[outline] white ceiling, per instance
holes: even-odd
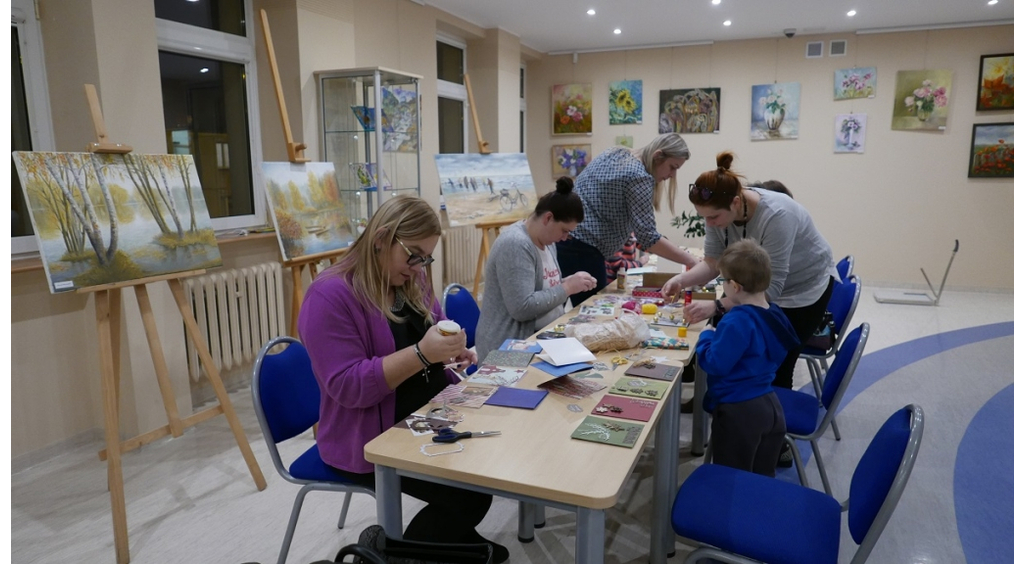
[[[796,41],[799,36],[911,27],[958,26],[964,24],[1013,23],[1013,0],[1001,0],[991,6],[988,0],[723,0],[716,6],[709,0],[418,0],[484,28],[500,28],[518,36],[524,46],[546,53],[619,49],[703,42],[776,37],[784,39],[784,29],[796,29]],[[597,12],[592,17],[585,13],[591,8]],[[856,10],[856,16],[846,16],[849,10]],[[614,28],[621,28],[622,34],[614,35]],[[729,27],[722,25],[725,20],[732,20]]]

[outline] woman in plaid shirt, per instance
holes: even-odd
[[[605,261],[613,258],[633,232],[640,247],[652,253],[689,267],[698,264],[697,259],[668,240],[656,230],[654,212],[659,209],[666,182],[670,209],[673,213],[676,191],[676,171],[691,157],[687,145],[679,133],[662,134],[640,149],[617,147],[606,150],[592,160],[576,179],[576,189],[584,204],[585,218],[572,233],[569,239],[557,243],[558,259],[562,272],[586,271],[598,280],[595,290],[572,295],[572,305],[576,306],[608,284]]]

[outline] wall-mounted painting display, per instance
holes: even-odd
[[[867,113],[857,113],[855,114],[840,114],[835,117],[835,125],[834,148],[834,153],[863,153],[866,134]]]
[[[396,86],[382,88],[382,116],[386,114],[385,126],[384,151],[408,152],[415,153],[418,149],[418,103],[417,96],[415,91]]]
[[[436,154],[435,159],[450,226],[474,225],[483,222],[514,220],[525,217],[534,210],[537,200],[532,174],[525,153],[505,153],[475,154]]]
[[[378,186],[382,186],[384,190],[390,190],[392,186],[385,172],[382,173],[382,178],[378,179],[376,172],[377,168],[374,163],[350,163],[350,167],[357,180],[359,186],[364,190],[370,192],[376,191]]]
[[[799,129],[800,84],[794,82],[758,85],[752,86],[751,122],[750,135],[752,140],[794,139],[798,137]]]
[[[192,155],[110,155],[83,153],[15,152],[14,160],[23,188],[50,290],[55,293],[111,283],[127,282],[154,276],[221,266],[221,257]]]
[[[945,130],[952,79],[952,70],[914,70],[914,71],[897,71],[892,130]]]
[[[553,178],[557,179],[563,176],[568,176],[574,178],[583,170],[590,161],[592,156],[590,144],[578,144],[576,145],[556,145],[552,147],[552,160]]]
[[[711,133],[719,131],[721,108],[721,88],[693,88],[676,90],[663,90],[659,92],[659,134],[674,132],[679,133]]]
[[[609,125],[630,124],[642,124],[642,80],[624,80],[611,82],[609,86]]]
[[[592,132],[592,84],[576,84],[556,85],[552,87],[553,129],[553,135],[563,135],[586,134]]]
[[[858,67],[860,68],[839,69],[834,72],[834,100],[840,100],[862,98],[874,98],[877,88],[877,72],[875,67]]]
[[[264,162],[262,167],[266,185],[266,192],[282,254],[285,260],[347,248],[354,240],[345,207],[340,197],[333,163],[327,162],[292,163],[288,162]]]
[[[631,136],[620,135],[615,137],[615,142],[614,140],[615,145],[620,146],[631,148],[633,147],[633,137]]]
[[[975,178],[1013,178],[1013,156],[1014,152],[1013,123],[995,123],[991,124],[974,124],[971,147],[971,156],[968,177]]]
[[[1013,62],[1013,53],[996,55],[982,55],[981,62],[978,94],[976,110],[980,111],[1001,110],[1013,110],[1013,79],[1014,75]]]

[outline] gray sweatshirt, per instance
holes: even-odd
[[[562,285],[543,289],[543,263],[540,250],[529,237],[524,222],[520,221],[503,229],[490,250],[485,272],[485,289],[475,339],[478,358],[481,363],[490,351],[495,350],[508,338],[524,339],[535,333],[537,328],[546,325],[564,313],[564,305],[568,297]],[[548,250],[557,259],[554,245],[549,245]]]

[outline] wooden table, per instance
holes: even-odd
[[[587,379],[609,387],[579,401],[551,393],[533,410],[487,406],[462,409],[465,418],[457,429],[475,431],[501,431],[501,436],[463,440],[464,450],[456,454],[428,457],[420,452],[420,445],[431,443],[430,436],[417,437],[405,429],[390,429],[365,446],[365,459],[375,464],[378,521],[390,536],[400,537],[403,531],[400,486],[401,475],[519,500],[520,504],[519,536],[524,542],[532,539],[537,507],[550,506],[577,513],[576,563],[600,564],[604,562],[605,512],[615,504],[647,444],[654,440],[654,486],[652,501],[650,562],[663,564],[674,551],[675,536],[671,529],[671,503],[677,490],[680,387],[678,374],[632,449],[572,439],[571,434],[625,371],[622,365],[615,370],[601,373],[603,379]],[[683,366],[689,359],[691,350],[653,350],[644,351],[644,356],[667,356],[672,364]],[[551,376],[533,367],[514,387],[530,389]],[[597,358],[612,367],[611,357],[624,353],[599,353]],[[578,313],[578,307],[552,324],[560,323]],[[576,403],[583,411],[573,413],[567,405]],[[696,332],[690,332],[691,348],[696,340]],[[596,296],[584,303],[591,303],[601,296]]]

